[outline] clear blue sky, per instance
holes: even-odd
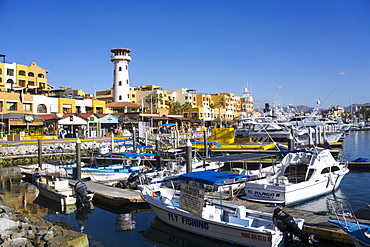
[[[88,93],[109,89],[113,82],[113,65],[110,60],[110,48],[131,48],[130,78],[131,86],[155,84],[165,89],[184,88],[194,89],[199,93],[213,93],[230,92],[241,97],[242,88],[246,86],[252,91],[257,107],[262,107],[265,102],[277,102],[284,106],[288,104],[314,106],[317,99],[321,99],[323,109],[334,105],[348,106],[352,103],[370,103],[370,0],[293,0],[289,1],[239,0],[132,0],[88,1],[0,0],[0,53],[6,55],[6,61],[27,64],[34,62],[48,71],[49,83],[56,88],[62,85],[84,90]]]

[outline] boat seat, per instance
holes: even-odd
[[[205,205],[207,206],[203,208],[202,217],[205,219],[217,221],[221,221],[221,210],[217,209],[216,208],[214,205]]]

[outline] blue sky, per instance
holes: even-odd
[[[240,97],[244,86],[252,91],[257,107],[262,107],[265,102],[277,102],[284,106],[288,104],[314,106],[317,99],[321,99],[323,109],[334,105],[348,106],[352,103],[370,103],[370,0],[293,0],[289,1],[239,0],[137,0],[83,1],[0,0],[0,53],[6,55],[6,61],[27,64],[34,62],[48,71],[49,83],[55,87],[68,86],[93,94],[95,90],[99,91],[109,89],[113,82],[113,65],[110,58],[112,48],[131,48],[130,78],[131,86],[155,84],[165,89],[184,88],[194,89],[199,93],[212,93],[231,92]]]

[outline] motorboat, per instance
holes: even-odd
[[[76,203],[78,198],[80,199],[79,202],[85,205],[92,200],[94,193],[87,190],[86,184],[81,181],[76,183],[75,187],[69,185],[69,181],[66,179],[54,177],[43,176],[36,172],[32,176],[32,181],[39,191],[41,195],[53,201],[60,203],[62,206],[67,205],[71,205]]]
[[[298,204],[322,195],[327,194],[338,188],[342,179],[349,171],[348,166],[348,162],[342,162],[336,161],[329,150],[324,148],[314,147],[316,148],[293,150],[284,150],[279,152],[283,158],[280,162],[281,166],[275,174],[262,179],[255,180],[247,182],[245,188],[245,194],[242,198],[248,200],[273,204],[282,204],[286,205]]]
[[[246,176],[222,172],[206,171],[200,171],[183,174],[178,177],[181,182],[181,190],[179,191],[169,188],[160,188],[147,185],[139,186],[141,192],[141,196],[150,206],[156,214],[159,219],[172,226],[189,232],[207,237],[245,246],[284,246],[286,240],[291,238],[286,236],[294,236],[299,238],[303,242],[309,243],[313,241],[314,237],[305,233],[301,230],[304,223],[304,219],[295,219],[291,216],[287,214],[279,208],[275,209],[274,214],[265,213],[260,211],[246,209],[244,206],[239,206],[222,201],[222,195],[219,199],[206,196],[206,191],[208,187],[216,188],[219,183],[244,177]],[[290,222],[288,227],[284,228],[292,230],[284,231],[282,225],[287,226],[287,220]]]
[[[359,218],[363,219],[365,217],[368,222],[370,213],[370,204],[364,202],[362,206],[355,210],[353,208],[350,204],[349,200],[342,198],[337,198],[329,199],[328,197],[328,204],[331,213],[333,213],[334,217],[328,220],[328,222],[336,225],[342,229],[346,233],[350,236],[353,243],[356,247],[370,247],[370,225],[369,223],[362,223]]]

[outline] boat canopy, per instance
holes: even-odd
[[[213,185],[217,183],[232,179],[245,177],[246,178],[250,177],[247,175],[242,175],[230,173],[221,172],[217,172],[209,170],[205,170],[207,171],[190,172],[179,176],[178,179],[184,181],[192,181],[210,185]]]
[[[252,153],[240,153],[242,154],[229,155],[221,156],[217,156],[205,159],[205,160],[210,161],[229,162],[247,160],[251,159],[268,158],[273,157],[277,155],[278,154],[270,154]]]

